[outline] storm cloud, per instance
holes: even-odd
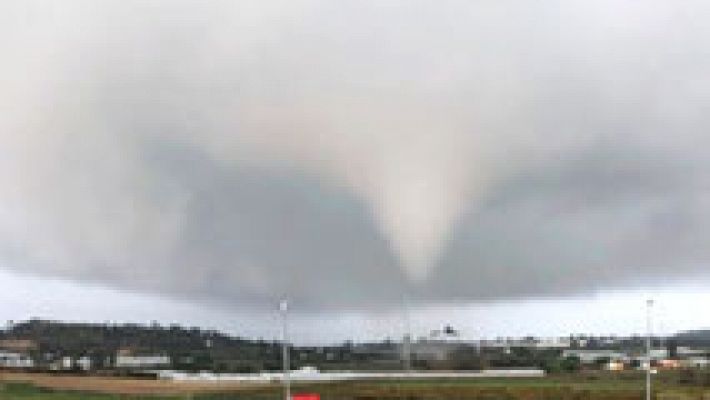
[[[557,295],[705,276],[710,236],[709,108],[710,96],[710,5],[704,2],[630,1],[508,1],[382,2],[272,1],[268,2],[8,1],[0,5],[0,256],[5,269],[191,299],[246,306],[287,296],[306,308],[375,308],[399,303],[404,296],[423,304]]]

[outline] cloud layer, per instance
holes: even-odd
[[[175,296],[246,305],[287,295],[306,307],[376,307],[399,302],[404,295],[426,303],[560,294],[703,275],[709,255],[705,245],[710,237],[707,104],[710,93],[710,30],[705,23],[710,7],[703,2],[487,2],[209,2],[73,2],[62,4],[16,1],[0,5],[0,183],[0,257],[4,268]]]

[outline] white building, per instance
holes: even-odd
[[[570,339],[566,337],[559,338],[555,337],[551,337],[549,338],[500,338],[493,340],[481,340],[479,346],[483,348],[501,348],[505,349],[516,348],[543,349],[563,349],[568,348],[572,345]]]
[[[76,360],[76,364],[78,368],[84,371],[88,371],[91,369],[92,363],[91,359],[87,356],[83,356]]]
[[[570,339],[565,337],[561,338],[556,338],[541,338],[535,343],[535,347],[541,349],[563,349],[568,348],[572,345]]]
[[[710,360],[704,357],[689,357],[679,361],[680,366],[687,368],[707,368],[710,364]]]
[[[23,354],[17,353],[12,352],[0,351],[0,367],[9,368],[30,368],[34,366],[34,361],[29,357]]]
[[[562,356],[563,358],[571,357],[575,357],[579,358],[580,362],[584,364],[590,364],[604,359],[608,359],[612,361],[628,361],[629,359],[628,355],[622,352],[611,350],[564,350]]]
[[[409,349],[414,360],[440,361],[446,361],[457,351],[465,347],[470,344],[464,341],[459,337],[459,333],[450,326],[446,326],[440,330],[435,330],[431,332],[428,338],[421,338],[417,341],[410,344]]]
[[[704,356],[708,354],[708,351],[704,349],[695,349],[690,347],[682,346],[678,346],[676,350],[676,354],[679,356],[687,357],[694,356],[698,357],[700,356]]]
[[[163,355],[119,355],[116,357],[115,366],[118,368],[157,368],[170,366],[170,357]]]
[[[669,357],[669,353],[668,349],[664,348],[653,348],[655,349],[651,349],[650,353],[651,359],[655,360],[666,359]]]

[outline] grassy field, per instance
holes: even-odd
[[[441,400],[445,399],[500,400],[639,400],[644,398],[643,377],[637,373],[617,375],[596,374],[557,376],[542,378],[446,380],[438,380],[395,382],[347,382],[327,384],[295,385],[294,392],[313,392],[321,394],[323,400]],[[269,400],[280,399],[282,395],[278,387],[252,387],[237,389],[229,388],[213,393],[207,393],[202,390],[193,391],[183,386],[172,392],[151,392],[147,395],[99,393],[83,390],[79,391],[37,386],[31,383],[19,383],[6,380],[0,384],[0,400],[73,400],[80,399],[97,400],[120,399],[167,399],[221,400],[238,399]],[[655,380],[654,400],[710,400],[710,389],[693,386],[681,386],[664,377]],[[117,386],[112,382],[110,387],[102,388],[108,391]],[[132,384],[129,380],[120,384]]]
[[[107,394],[97,394],[85,392],[53,391],[55,390],[39,388],[29,383],[4,383],[0,385],[0,400],[76,400],[80,399],[93,400],[126,399],[145,399],[156,400],[155,396],[134,396]]]

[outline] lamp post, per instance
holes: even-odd
[[[284,298],[279,304],[279,310],[282,318],[282,364],[283,374],[284,396],[284,400],[291,400],[290,375],[290,366],[288,342],[288,321],[287,317],[288,309],[288,302]]]
[[[647,360],[646,369],[646,400],[651,400],[651,343],[652,323],[651,319],[652,317],[652,309],[654,302],[651,298],[646,301],[646,328],[647,332],[646,339],[646,362]]]
[[[405,333],[403,338],[402,347],[403,368],[407,373],[411,372],[412,366],[412,345],[411,322],[411,318],[408,299],[408,296],[405,295],[403,298],[404,313],[405,321]]]

